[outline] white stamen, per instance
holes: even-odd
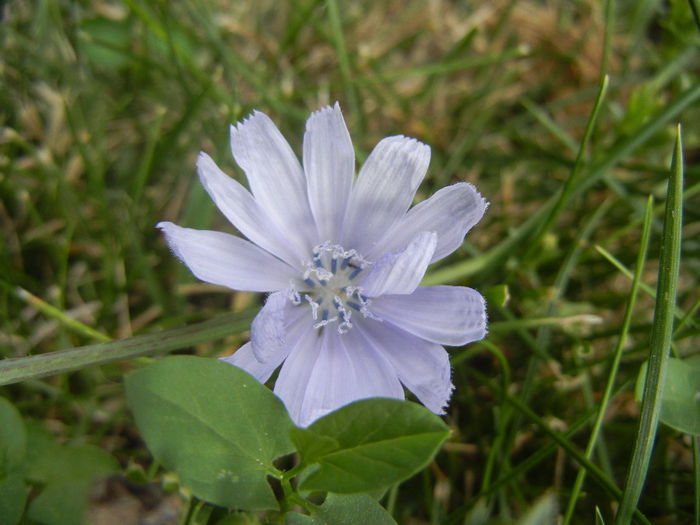
[[[301,295],[294,287],[289,297],[295,305],[306,303],[311,307],[311,315],[315,328],[320,328],[334,322],[338,323],[337,327],[338,333],[343,334],[353,327],[352,316],[354,311],[365,317],[377,318],[367,309],[371,301],[362,293],[362,289],[358,284],[372,263],[362,258],[354,249],[346,250],[340,246],[327,241],[313,248],[311,260],[307,261],[301,280],[296,283],[303,293]]]

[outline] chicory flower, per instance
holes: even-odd
[[[458,346],[484,338],[486,331],[485,299],[472,288],[456,286],[419,286],[428,265],[454,252],[485,211],[487,203],[471,184],[462,182],[444,188],[411,209],[412,201],[429,165],[430,148],[417,140],[401,136],[387,137],[378,143],[355,178],[354,149],[338,104],[313,113],[307,121],[303,144],[303,166],[273,122],[260,111],[230,129],[233,158],[246,174],[250,191],[221,171],[209,156],[201,152],[197,164],[199,178],[218,208],[246,239],[225,233],[187,229],[166,221],[159,224],[171,249],[200,280],[238,290],[271,293],[252,324],[250,341],[224,360],[243,369],[264,383],[282,365],[273,390],[283,401],[296,425],[305,426],[327,413],[356,400],[371,397],[404,398],[404,386],[432,411],[442,415],[453,390],[449,357],[443,345]]]

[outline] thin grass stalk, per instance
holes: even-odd
[[[341,14],[336,0],[326,0],[326,2],[333,44],[337,54],[341,76],[343,81],[345,93],[350,107],[351,113],[356,120],[358,118],[362,133],[366,128],[363,117],[364,113],[361,109],[352,76],[350,58],[345,43],[345,38],[342,26]]]
[[[570,200],[575,184],[578,180],[580,171],[583,165],[584,157],[602,106],[606,96],[609,83],[609,79],[608,75],[604,75],[601,81],[600,88],[592,109],[572,170],[563,187],[559,197],[543,223],[539,226],[529,244],[529,248],[523,258],[525,261],[530,260],[535,250],[540,250],[540,243],[542,238],[556,220],[566,204]]]
[[[609,75],[609,66],[612,47],[612,42],[614,31],[614,22],[615,8],[614,10],[615,2],[612,0],[605,0],[605,13],[604,17],[605,21],[604,38],[601,69],[604,75]]]
[[[604,248],[596,244],[595,249],[599,253],[615,267],[620,273],[631,281],[633,280],[635,274],[622,264],[622,262]],[[656,290],[642,281],[639,286],[641,290],[655,301],[657,297],[657,290]],[[689,321],[688,316],[682,309],[676,306],[674,309],[674,315],[684,324]]]
[[[596,525],[605,525],[605,522],[599,507],[597,505],[595,508],[595,516],[596,520],[595,521]]]
[[[38,311],[76,333],[82,335],[100,342],[108,342],[112,340],[110,337],[102,333],[74,318],[58,308],[48,303],[20,286],[14,286],[0,279],[0,286],[8,291],[18,299],[27,304],[37,309]]]

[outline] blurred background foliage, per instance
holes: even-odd
[[[527,418],[517,415],[490,384],[504,383],[554,430],[568,431],[596,406],[607,377],[631,282],[594,247],[599,244],[630,269],[636,260],[646,197],[652,193],[658,202],[644,282],[655,287],[663,203],[677,121],[683,123],[686,164],[686,194],[679,308],[688,317],[675,342],[680,356],[698,351],[698,330],[693,314],[698,303],[700,112],[698,86],[700,34],[687,1],[508,1],[466,2],[434,0],[328,2],[316,0],[164,1],[11,1],[6,3],[0,29],[0,357],[18,357],[183,325],[226,311],[256,308],[263,298],[201,285],[170,255],[154,224],[167,219],[190,227],[232,230],[196,180],[194,165],[199,150],[207,151],[227,172],[244,181],[228,150],[228,126],[255,109],[268,113],[300,154],[305,119],[311,111],[340,100],[361,163],[378,139],[391,134],[411,135],[432,146],[432,165],[416,199],[423,200],[442,186],[458,181],[473,182],[492,205],[460,250],[434,268],[429,280],[472,286],[488,294],[491,325],[488,341],[453,351],[455,394],[447,418],[454,434],[430,469],[399,489],[393,514],[400,523],[457,522],[488,492],[493,515],[505,519],[522,514],[541,494],[556,493],[564,506],[577,471],[576,464]],[[126,410],[120,378],[134,363],[121,363],[1,388],[26,417],[42,420],[59,442],[96,444],[116,456],[122,466],[150,462]],[[632,384],[647,352],[654,300],[641,293],[596,462],[619,486],[623,484],[638,415]],[[688,437],[666,428],[661,431],[641,508],[650,518],[686,522],[692,514],[692,460]],[[519,229],[560,191],[569,176],[604,72],[610,75],[610,87],[583,162],[582,177],[596,176],[538,236]],[[595,505],[610,517],[615,503],[590,479],[577,506],[576,523],[592,523]],[[229,355],[249,334],[242,332],[192,350],[202,355]],[[43,307],[47,303],[103,335],[73,329]],[[490,484],[533,457],[537,459],[497,487]],[[583,450],[588,434],[585,427],[569,439]]]

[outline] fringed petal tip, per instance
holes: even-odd
[[[185,259],[182,253],[179,249],[179,244],[174,238],[176,230],[180,228],[180,227],[169,221],[160,221],[154,226],[164,234],[166,242],[170,250],[176,257],[179,260],[186,263]]]
[[[342,113],[340,105],[337,100],[333,105],[326,105],[311,113],[306,122],[306,130],[308,131],[311,126],[313,125],[313,121],[320,117],[322,117],[327,114],[332,113],[338,116],[342,119]]]
[[[449,381],[449,386],[433,392],[431,396],[425,392],[422,392],[422,397],[415,394],[417,399],[427,408],[436,415],[441,416],[446,415],[453,392],[455,388],[451,381]]]
[[[274,126],[274,124],[268,115],[254,108],[251,112],[241,119],[234,124],[230,124],[230,131],[231,135],[242,132],[245,128],[251,124],[255,123],[257,121],[261,121],[265,124],[270,124]]]

